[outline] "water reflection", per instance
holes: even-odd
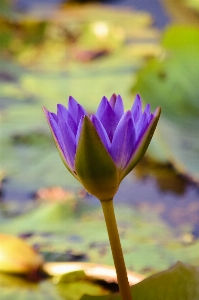
[[[161,216],[170,225],[176,228],[180,226],[188,226],[193,228],[192,233],[195,237],[199,237],[199,187],[188,179],[179,174],[169,165],[159,164],[143,158],[141,162],[122,184],[116,196],[116,201],[119,203],[127,203],[136,206],[138,210],[145,211],[154,212]]]

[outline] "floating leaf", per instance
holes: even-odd
[[[1,300],[10,300],[14,299],[21,300],[31,300],[33,299],[38,300],[42,299],[43,300],[64,300],[64,298],[60,296],[55,285],[53,284],[51,280],[46,280],[39,283],[35,283],[28,280],[22,277],[20,277],[9,275],[2,273],[0,273],[0,280],[1,296]]]
[[[151,300],[174,300],[178,299],[183,300],[199,300],[199,269],[195,267],[178,262],[175,266],[168,270],[157,274],[150,277],[137,284],[132,287],[132,294],[135,300],[140,300],[144,299]]]
[[[44,279],[39,282],[32,282],[22,277],[4,274],[5,273],[0,273],[1,300],[9,300],[16,299],[17,294],[17,300],[30,300],[34,299],[39,300],[80,300],[84,293],[88,293],[91,295],[106,295],[111,292],[98,283],[87,278],[81,278],[72,274],[69,281],[57,281],[56,276],[51,279]],[[69,278],[70,274],[67,275]]]
[[[44,256],[46,260],[56,261],[65,260],[81,260],[104,264],[113,265],[113,261],[103,216],[100,205],[97,207],[86,204],[83,200],[79,200],[74,207],[66,203],[46,203],[39,206],[27,214],[3,221],[0,228],[2,232],[19,234],[26,237],[27,241],[38,249]],[[162,221],[151,208],[149,203],[149,209],[142,210],[140,210],[124,204],[122,205],[116,205],[116,216],[119,228],[126,264],[128,269],[147,275],[167,268],[180,259],[188,263],[199,264],[198,256],[199,244],[196,240],[185,246],[179,233],[179,226],[177,229],[171,228]],[[190,229],[182,228],[185,232],[189,233]]]
[[[43,263],[43,258],[30,247],[26,242],[21,239],[14,236],[9,235],[0,233],[0,245],[1,243],[0,252],[0,272],[17,273],[22,274],[35,272],[36,271],[40,268]]]
[[[131,287],[132,291],[132,295],[134,300],[174,300],[178,299],[183,300],[199,300],[199,270],[195,267],[178,262],[175,266],[170,269],[154,275],[150,277],[145,279],[139,283]],[[83,300],[121,300],[121,298],[118,294],[118,296],[93,297],[85,295],[80,299]]]

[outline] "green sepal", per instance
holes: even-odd
[[[150,125],[145,132],[141,139],[139,144],[136,148],[135,152],[132,155],[132,157],[127,165],[121,174],[120,179],[120,181],[137,165],[144,155],[149,145],[152,138],[159,119],[161,112],[161,108],[159,107],[157,107],[154,113],[154,118]]]
[[[89,193],[95,196],[102,201],[106,201],[112,199],[117,191],[119,183],[119,178],[118,171],[114,162],[102,142],[93,124],[90,120],[88,116],[85,116],[83,121],[82,128],[77,148],[75,160],[75,167],[77,175],[79,179]]]

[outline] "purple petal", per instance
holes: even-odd
[[[63,141],[62,134],[60,128],[56,122],[53,116],[49,111],[48,113],[50,126],[53,133],[57,141],[57,142],[64,153],[63,148],[64,148],[63,145]]]
[[[101,101],[99,105],[97,110],[96,115],[99,119],[102,117],[107,105],[108,105],[108,99],[104,96]]]
[[[136,95],[136,97],[134,101],[134,103],[131,110],[132,115],[134,119],[134,122],[137,123],[137,121],[138,121],[142,114],[142,106],[141,99],[139,95]]]
[[[144,111],[146,113],[147,117],[150,116],[151,112],[150,114],[150,104],[147,104]]]
[[[134,124],[133,120],[131,116],[131,112],[127,111],[123,116],[120,121],[116,129],[113,139],[110,153],[114,161],[119,169],[124,169],[130,158],[134,148],[135,144],[135,135]]]
[[[116,102],[117,95],[115,94],[113,94],[110,99],[109,102],[109,103],[111,106],[113,110]]]
[[[77,147],[79,140],[80,135],[81,133],[82,125],[84,118],[84,116],[82,116],[79,123],[76,136],[76,147]]]
[[[54,118],[54,113],[50,113],[44,106],[43,109],[43,110],[47,119],[49,125],[53,136],[57,147],[59,149],[61,156],[62,154],[63,159],[65,158],[64,151],[64,144],[62,136],[61,131],[57,123]]]
[[[111,141],[112,141],[113,135],[117,126],[119,119],[113,110],[111,106],[105,97],[104,96],[97,111],[96,115],[101,122],[105,129],[110,140]]]
[[[146,113],[144,112],[141,117],[138,121],[135,126],[136,134],[136,140],[138,143],[140,139],[146,129],[146,128],[148,124],[148,119]]]
[[[74,161],[76,149],[76,143],[75,136],[70,127],[66,123],[63,119],[59,119],[59,123],[58,123],[62,136],[63,141],[63,145],[64,155],[68,165],[70,168],[70,169],[74,171]]]
[[[152,118],[150,122],[143,133],[143,134],[137,142],[136,140],[136,143],[135,148],[134,148],[129,161],[125,167],[121,175],[121,180],[134,168],[144,155],[149,145],[154,132],[160,116],[161,112],[161,108],[159,107],[158,106],[152,116]]]
[[[77,126],[73,118],[70,114],[66,108],[66,107],[61,104],[58,104],[57,107],[57,112],[58,120],[61,120],[61,118],[64,123],[65,121],[67,125],[70,126],[70,127],[73,132],[75,136],[77,131]]]
[[[82,117],[83,116],[87,115],[87,113],[85,109],[79,104],[78,105],[78,109],[77,120],[77,124],[79,124],[80,120]]]
[[[110,140],[104,127],[98,118],[94,115],[92,115],[91,118],[91,120],[95,127],[97,132],[99,135],[106,149],[109,151],[111,144]]]
[[[82,115],[87,115],[87,113],[83,107],[71,96],[69,97],[68,106],[68,110],[71,115],[74,119],[77,125],[78,123],[79,125],[79,122],[81,118]]]
[[[54,113],[51,112],[51,116],[53,117],[56,122],[57,124],[58,122],[58,116]]]
[[[116,98],[115,102],[114,109],[113,109],[116,114],[119,120],[120,118],[121,120],[122,115],[123,117],[124,111],[124,107],[122,99],[120,95],[119,94]]]

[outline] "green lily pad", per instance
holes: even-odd
[[[1,231],[7,233],[13,234],[28,235],[27,241],[32,245],[36,245],[38,250],[43,254],[47,260],[60,261],[61,258],[65,260],[80,259],[104,264],[113,265],[113,261],[101,207],[93,207],[80,200],[76,203],[58,203],[44,204],[40,205],[29,213],[10,219],[3,219],[1,222]],[[151,210],[141,211],[130,206],[126,205],[116,205],[116,216],[121,237],[121,243],[124,251],[125,261],[128,269],[148,275],[169,267],[178,260],[193,264],[199,264],[198,257],[199,243],[196,241],[184,247],[179,229],[171,228],[167,225]],[[183,229],[188,234],[191,228]]]
[[[89,279],[84,276],[84,278],[80,276],[80,272],[74,272],[74,274],[67,274],[66,277],[71,280],[62,280],[55,277],[50,279],[41,280],[40,282],[32,282],[23,277],[10,275],[2,273],[0,273],[1,300],[9,300],[16,299],[16,294],[18,300],[33,300],[31,299],[40,300],[79,300],[85,293],[89,293],[89,295],[106,295],[110,293],[110,292],[95,282]]]
[[[33,299],[37,300],[44,299],[42,300],[48,299],[59,300],[63,300],[64,298],[60,296],[55,285],[53,284],[51,280],[46,280],[40,283],[36,283],[32,282],[29,281],[24,278],[18,276],[14,276],[6,274],[1,273],[0,276],[1,298],[3,300],[9,300],[16,299],[16,294],[18,300],[29,300]]]
[[[199,269],[195,267],[178,262],[175,266],[168,270],[152,276],[144,280],[138,284],[132,287],[132,295],[134,295],[135,299],[139,300],[143,299],[150,300],[154,299],[161,300],[174,300],[178,299],[185,300],[197,300],[199,297]]]
[[[132,292],[132,296],[134,300],[174,300],[178,299],[183,300],[199,300],[199,269],[195,267],[178,262],[175,266],[168,270],[161,272],[150,277],[145,279],[139,283],[131,287]],[[120,296],[93,297],[85,295],[80,299],[83,300],[121,300]]]

